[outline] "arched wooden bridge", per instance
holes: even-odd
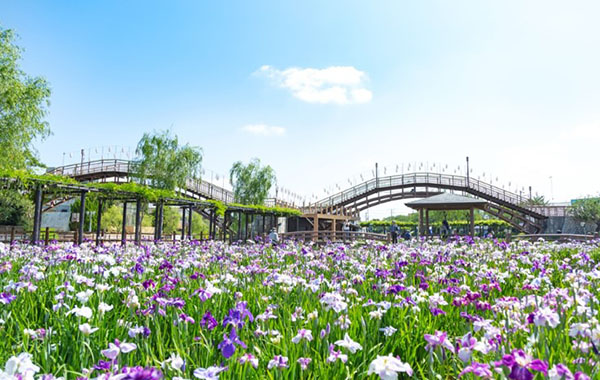
[[[341,215],[358,216],[359,212],[378,205],[393,201],[414,198],[423,198],[439,194],[448,190],[471,195],[488,201],[485,211],[507,222],[520,231],[530,233],[539,233],[543,228],[544,221],[547,217],[544,207],[532,208],[524,206],[528,198],[486,183],[482,181],[464,176],[432,173],[410,173],[404,174],[374,178],[317,202],[302,211],[307,215]]]

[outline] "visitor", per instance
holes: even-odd
[[[279,243],[279,237],[275,228],[273,227],[270,232],[268,237],[272,245],[275,246]]]
[[[449,236],[450,229],[449,224],[446,218],[445,217],[442,223],[442,237],[446,237]]]
[[[348,222],[346,220],[343,225],[342,229],[344,233],[344,240],[348,240],[350,237],[349,230],[350,232],[350,227]]]
[[[403,233],[402,237],[406,240],[410,240],[411,238],[411,234],[409,230],[408,229]]]
[[[396,221],[392,221],[392,224],[390,229],[392,241],[393,244],[396,244],[398,241],[398,236],[399,228],[396,223]]]

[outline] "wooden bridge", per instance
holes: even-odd
[[[466,176],[419,172],[374,178],[324,199],[302,209],[305,215],[313,217],[323,217],[327,215],[357,217],[361,211],[377,205],[392,201],[414,198],[423,198],[439,194],[449,190],[471,195],[489,201],[483,209],[488,213],[507,222],[520,231],[528,233],[540,233],[543,228],[543,222],[549,215],[545,215],[550,208],[540,207],[527,207],[526,204],[529,199],[523,196]],[[552,209],[553,214],[560,211]]]

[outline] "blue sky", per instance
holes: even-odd
[[[60,164],[64,153],[112,145],[134,147],[144,131],[170,128],[184,142],[203,147],[205,168],[225,174],[234,161],[256,157],[275,167],[280,185],[303,196],[320,196],[368,174],[376,161],[392,172],[397,165],[442,163],[449,173],[464,165],[464,157],[469,154],[476,177],[485,175],[509,189],[533,186],[534,190],[558,201],[600,192],[600,180],[589,175],[600,163],[596,150],[600,139],[600,40],[600,3],[593,1],[506,1],[502,2],[458,1],[403,2],[399,1],[208,2],[188,1],[4,1],[0,6],[0,25],[17,30],[24,52],[22,65],[29,74],[45,76],[53,89],[49,119],[54,135],[37,145],[42,159],[50,165]],[[389,204],[381,213],[389,214]]]

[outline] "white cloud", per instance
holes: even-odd
[[[280,136],[285,134],[285,128],[277,126],[271,126],[263,124],[249,124],[251,125],[246,125],[241,128],[243,131],[251,134],[265,136]]]
[[[297,98],[305,102],[326,104],[330,103],[342,105],[346,104],[367,103],[372,99],[372,92],[364,87],[367,77],[365,73],[351,66],[333,66],[323,69],[290,67],[284,70],[280,70],[265,64],[256,73],[266,76],[279,86],[288,90]]]

